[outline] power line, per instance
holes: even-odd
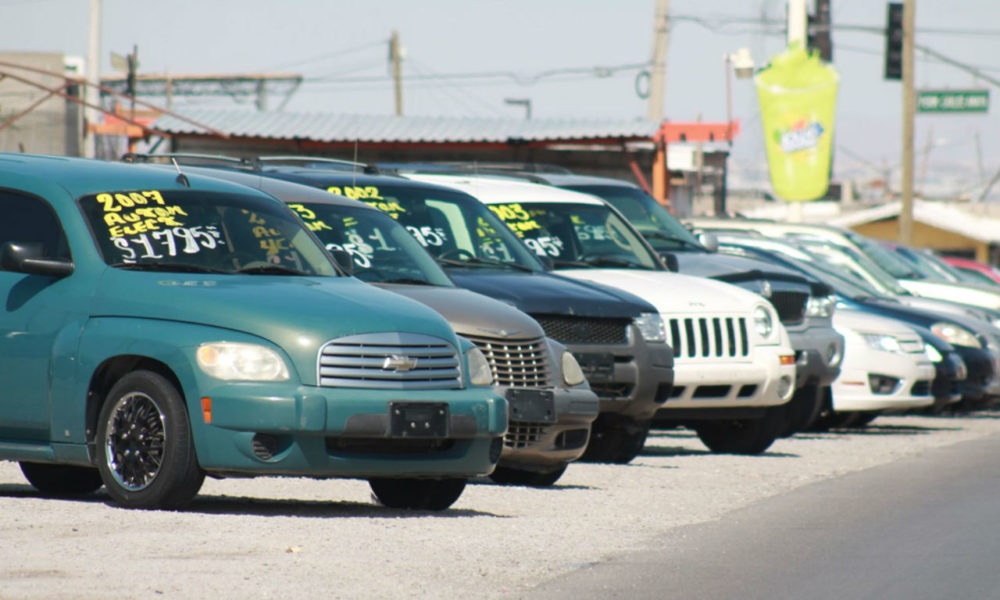
[[[338,57],[385,44],[386,39],[381,39],[346,48],[332,52],[296,60],[284,63],[270,67],[270,70],[280,70]]]

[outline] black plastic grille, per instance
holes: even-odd
[[[805,293],[793,291],[786,291],[774,290],[769,299],[776,310],[781,322],[786,325],[795,324],[802,322],[804,318],[809,295]]]
[[[548,427],[544,425],[511,422],[509,425],[508,431],[504,438],[504,445],[509,448],[518,449],[525,448],[537,443],[544,435]]]
[[[546,335],[562,343],[627,344],[627,328],[631,321],[627,319],[605,318],[572,317],[553,315],[536,315],[531,316],[537,320],[542,327]]]

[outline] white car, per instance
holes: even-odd
[[[846,308],[838,308],[833,317],[834,328],[845,337],[845,351],[840,374],[832,386],[832,408],[835,413],[864,413],[852,423],[861,424],[883,412],[901,412],[911,409],[931,406],[934,402],[931,389],[936,370],[928,355],[923,341],[918,333],[900,321]]]
[[[655,421],[687,425],[694,429],[712,451],[751,454],[763,452],[781,431],[787,416],[782,407],[792,396],[795,379],[794,350],[773,306],[763,297],[733,285],[705,278],[683,275],[666,270],[659,257],[617,210],[596,196],[523,181],[485,176],[406,174],[410,178],[460,189],[488,205],[533,251],[552,262],[556,274],[620,288],[645,299],[656,307],[667,326],[667,338],[674,350],[674,386],[671,397],[657,413]]]

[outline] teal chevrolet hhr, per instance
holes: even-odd
[[[305,226],[274,198],[236,184],[147,166],[47,156],[0,154],[0,362],[0,460],[18,461],[27,480],[44,494],[86,494],[104,486],[117,504],[138,508],[179,508],[193,500],[206,476],[292,476],[365,478],[384,506],[442,510],[459,498],[468,477],[490,473],[499,459],[507,423],[506,401],[492,391],[489,365],[479,350],[453,332],[445,320],[427,307],[342,274]]]

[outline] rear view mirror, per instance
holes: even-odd
[[[65,277],[73,273],[75,267],[72,261],[66,260],[42,258],[43,254],[39,244],[26,244],[14,242],[7,242],[0,251],[0,268],[7,271],[41,275],[59,278]]]
[[[677,258],[675,254],[667,252],[663,252],[660,256],[661,261],[664,267],[668,270],[672,272],[679,272],[679,263]]]
[[[353,258],[350,253],[342,249],[329,250],[337,266],[344,272],[349,275],[353,275],[354,269],[354,265]]]
[[[698,234],[698,241],[709,251],[714,253],[718,251],[719,244],[718,239],[715,234],[708,232],[702,232]]]

